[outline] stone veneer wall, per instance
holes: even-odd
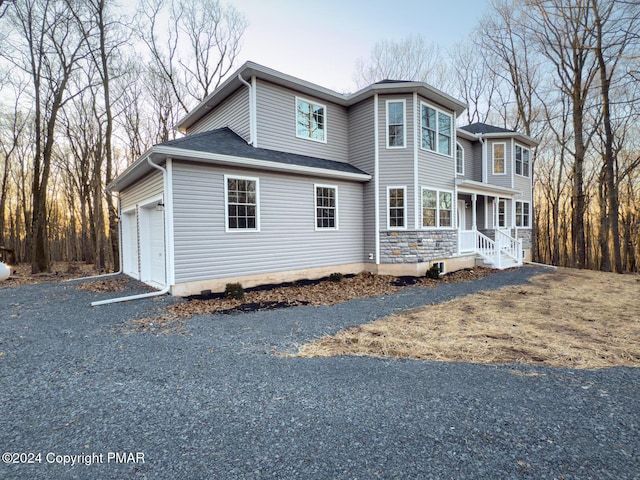
[[[516,238],[522,239],[522,248],[527,249],[532,247],[532,229],[517,228],[517,233],[518,237]],[[479,229],[479,231],[491,239],[495,239],[495,229]],[[515,238],[515,229],[511,229],[510,235]]]
[[[380,232],[380,263],[420,263],[443,259],[453,256],[457,253],[457,247],[458,235],[457,230],[426,230],[422,231],[386,231]]]

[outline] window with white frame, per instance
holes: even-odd
[[[387,110],[387,148],[401,148],[405,147],[406,140],[405,117],[405,100],[387,100],[386,104]]]
[[[421,102],[421,148],[451,156],[451,149],[452,129],[453,123],[452,116]]]
[[[296,97],[296,137],[301,138],[322,142],[326,142],[326,106],[304,99]]]
[[[316,229],[338,229],[337,204],[337,186],[315,185],[316,224]]]
[[[392,229],[397,228],[406,228],[406,223],[405,207],[406,203],[406,187],[388,187],[387,191],[388,203],[388,228]]]
[[[506,157],[506,143],[493,143],[493,175],[501,175],[506,173],[506,163],[505,165]]]
[[[438,227],[443,228],[452,226],[452,193],[447,191],[441,191],[432,189],[422,188],[422,227]]]
[[[515,149],[515,170],[516,174],[522,176],[529,177],[530,167],[530,149],[516,144]]]
[[[502,199],[499,199],[497,204],[496,211],[496,227],[502,228],[506,228],[506,200]]]
[[[456,142],[456,174],[463,175],[464,175],[464,151],[460,143]]]
[[[530,203],[526,201],[515,201],[515,218],[517,227],[531,227],[530,218]]]
[[[259,183],[257,178],[237,177],[225,176],[225,188],[226,214],[226,228],[231,231],[242,230],[251,230],[255,231],[259,229]]]

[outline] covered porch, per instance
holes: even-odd
[[[524,259],[522,240],[518,239],[513,216],[513,203],[515,198],[521,195],[520,191],[511,188],[498,186],[469,180],[459,180],[456,185],[458,242],[458,254],[462,255],[475,254],[477,259],[476,263],[487,267],[503,269],[522,265]]]

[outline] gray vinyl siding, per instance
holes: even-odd
[[[250,126],[249,99],[248,88],[243,87],[235,91],[235,92],[221,104],[217,106],[214,110],[202,118],[187,130],[187,135],[193,134],[220,128],[228,127],[248,142],[250,139]]]
[[[474,181],[481,182],[483,181],[483,170],[482,157],[483,147],[481,142],[476,142],[473,144],[472,171],[472,176],[468,176],[467,178]]]
[[[386,230],[388,221],[387,186],[400,187],[406,187],[406,229],[413,229],[415,225],[415,213],[414,162],[414,143],[415,139],[414,130],[414,104],[412,95],[380,95],[378,99],[379,173],[380,225],[380,230]],[[406,139],[405,148],[387,148],[387,100],[405,100],[405,119]]]
[[[258,147],[344,162],[348,162],[348,113],[345,107],[334,104],[305,95],[299,95],[294,91],[258,79],[256,104],[257,112],[257,137]],[[295,100],[296,96],[319,103],[326,106],[326,143],[296,137],[296,117]]]
[[[495,140],[487,140],[487,173],[488,183],[494,185],[510,188],[512,187],[513,161],[512,150],[512,143],[510,139],[500,140]],[[496,143],[505,143],[505,175],[493,175],[493,145]]]
[[[375,167],[375,143],[374,120],[374,99],[368,99],[350,108],[349,113],[349,162],[363,171],[373,176]],[[364,184],[363,202],[364,250],[367,260],[369,253],[375,254],[377,233],[375,227],[375,181],[373,179]]]
[[[475,180],[474,175],[474,162],[473,147],[472,142],[466,139],[461,138],[457,138],[457,142],[460,144],[463,149],[464,155],[464,175],[455,174],[458,179],[464,179]]]
[[[138,204],[143,203],[152,198],[157,197],[163,194],[163,180],[161,172],[153,172],[120,193],[121,209],[124,211],[134,207]]]
[[[514,188],[522,192],[522,195],[517,197],[517,200],[528,201],[532,201],[532,186],[530,178],[520,176],[516,175],[514,179]]]
[[[324,179],[209,166],[194,163],[174,162],[173,169],[175,270],[176,283],[226,277],[257,274],[361,262],[364,258],[362,216],[363,190],[362,184],[353,182],[336,182]],[[260,232],[225,232],[224,174],[257,177],[259,181]],[[338,186],[338,215],[339,231],[315,231],[314,183]]]

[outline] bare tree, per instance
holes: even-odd
[[[141,38],[149,48],[154,74],[169,86],[175,103],[179,106],[183,114],[188,112],[190,107],[204,98],[214,89],[233,67],[240,51],[240,42],[247,25],[244,15],[231,6],[224,6],[217,0],[177,0],[167,5],[166,0],[141,0],[139,6],[140,28]],[[168,14],[169,19],[166,25],[159,25],[163,14]]]
[[[70,79],[78,67],[79,60],[85,55],[82,38],[78,31],[72,14],[65,3],[49,0],[25,0],[11,5],[6,16],[13,31],[7,48],[1,54],[30,77],[34,108],[35,151],[33,161],[33,182],[32,186],[33,208],[31,223],[32,250],[31,255],[32,272],[36,273],[50,270],[47,229],[47,195],[56,128],[59,112],[69,98],[67,87]]]
[[[427,43],[422,36],[410,36],[398,41],[382,40],[375,44],[368,58],[362,58],[356,61],[356,71],[354,77],[356,84],[360,88],[385,79],[420,81],[439,85],[441,80],[444,80],[443,69],[443,59],[440,53],[440,47],[434,43]]]

